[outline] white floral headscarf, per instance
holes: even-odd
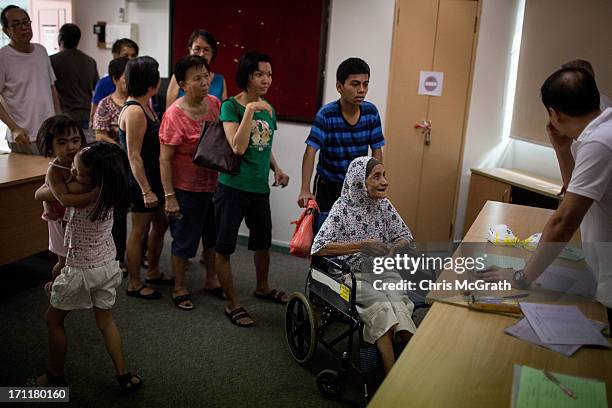
[[[374,199],[368,195],[365,182],[367,163],[373,158],[369,157],[360,157],[353,160],[349,165],[340,197],[334,204],[327,218],[315,238],[310,252],[314,254],[323,248],[329,243],[345,243],[362,241],[368,239],[374,239],[384,243],[393,243],[402,239],[412,241],[412,234],[396,210],[388,199]],[[341,256],[350,263],[351,259],[354,255]]]

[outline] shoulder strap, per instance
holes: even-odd
[[[144,113],[144,108],[138,101],[130,100],[125,102],[124,106],[128,106],[137,105],[142,108]],[[146,115],[146,112],[145,113]]]
[[[146,111],[142,105],[137,101],[131,100],[127,100],[129,101],[126,101],[121,111],[119,116],[118,121],[119,122],[124,111],[125,107],[137,105],[138,106],[142,109],[144,115],[147,122],[150,120],[154,120],[152,119],[148,116]]]

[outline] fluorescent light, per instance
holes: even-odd
[[[504,110],[502,130],[502,139],[509,139],[510,135],[515,97],[518,67],[520,52],[525,5],[525,0],[519,0],[518,2],[515,26],[510,55],[510,60],[506,86]]]

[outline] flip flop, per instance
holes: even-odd
[[[175,281],[174,278],[167,279],[163,279],[164,277],[164,273],[161,273],[159,277],[153,278],[147,278],[146,277],[145,282],[149,284],[160,285],[174,285]]]
[[[147,295],[142,295],[141,291],[148,286],[144,285],[143,285],[137,290],[126,290],[126,295],[128,296],[149,300],[153,300],[160,299],[163,295],[159,292],[155,291]]]
[[[190,311],[195,309],[195,305],[191,304],[191,306],[181,305],[181,303],[188,301],[192,301],[191,296],[190,294],[185,294],[183,295],[173,296],[173,300],[176,307],[181,310],[186,311]]]
[[[221,286],[214,288],[204,288],[204,292],[221,300],[226,300],[227,298]]]
[[[282,291],[276,290],[277,289],[272,289],[271,291],[266,294],[262,294],[255,292],[254,291],[254,296],[257,298],[270,301],[276,303],[281,304],[285,304],[288,302],[282,300],[283,296],[287,295]]]
[[[242,307],[239,307],[231,311],[224,309],[224,312],[233,324],[239,327],[244,328],[251,327],[255,324],[253,322],[249,323],[240,323],[239,320],[247,317],[251,318],[248,312]]]

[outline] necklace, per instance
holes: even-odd
[[[62,169],[66,170],[71,171],[71,168],[66,166],[60,165],[62,164],[57,163],[57,158],[48,164],[50,164],[52,166]]]

